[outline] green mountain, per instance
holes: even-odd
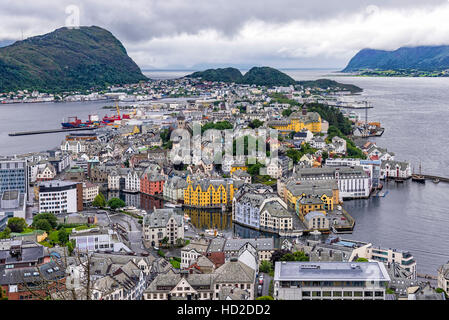
[[[239,84],[260,85],[271,87],[272,86],[279,86],[300,85],[305,87],[325,89],[330,88],[336,90],[348,90],[355,94],[364,90],[352,84],[344,84],[331,80],[325,79],[321,79],[310,81],[296,81],[286,74],[276,69],[268,67],[252,67],[244,76],[237,68],[229,68],[207,69],[208,70],[193,73],[187,76],[193,78],[201,78],[202,80],[209,81],[234,82]]]
[[[212,81],[233,82],[241,84],[275,86],[287,86],[291,84],[295,84],[295,80],[284,73],[276,69],[268,67],[253,67],[243,75],[237,68],[228,68],[208,69],[204,71],[196,72],[189,75],[186,77],[199,78],[208,81]]]
[[[449,69],[449,46],[444,45],[442,46],[429,46],[407,47],[402,47],[396,50],[391,51],[368,49],[364,49],[358,52],[350,61],[343,72],[351,72],[369,69],[376,70],[399,70],[397,69],[432,71]]]
[[[204,71],[195,72],[187,76],[193,78],[200,78],[206,81],[210,81],[219,82],[219,81],[226,82],[234,82],[239,83],[242,79],[242,73],[238,69],[229,67],[229,68],[208,69]]]
[[[56,91],[88,89],[92,87],[103,87],[109,84],[115,84],[136,83],[142,80],[148,80],[136,64],[127,54],[126,50],[119,40],[114,37],[110,32],[99,27],[94,26],[75,29],[61,28],[47,34],[26,39],[0,49],[0,92],[11,91],[22,89],[35,89],[43,91]]]
[[[243,76],[242,83],[252,85],[277,86],[286,86],[293,85],[297,82],[295,80],[286,74],[276,69],[268,67],[253,67]]]

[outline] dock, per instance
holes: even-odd
[[[424,178],[428,180],[433,180],[437,179],[441,182],[444,182],[449,183],[449,178],[445,177],[436,176],[430,175],[423,175]]]
[[[77,128],[59,129],[39,130],[35,131],[31,131],[17,132],[7,134],[10,136],[16,136],[35,135],[40,134],[57,133],[61,132],[78,131],[94,130],[98,128],[94,127],[83,127],[81,128]]]

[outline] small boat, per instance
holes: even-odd
[[[317,230],[313,230],[315,231],[310,232],[310,235],[318,236],[321,235],[321,232]]]
[[[438,183],[441,181],[437,178],[436,178],[432,180],[434,181],[433,182],[437,184]]]
[[[404,181],[404,179],[402,178],[398,178],[400,177],[394,179],[396,180],[393,180],[397,183],[403,183]]]

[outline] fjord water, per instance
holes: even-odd
[[[411,78],[343,77],[332,72],[337,70],[282,70],[297,80],[310,80],[322,78],[329,78],[340,82],[354,84],[362,87],[364,91],[360,98],[369,100],[374,108],[370,110],[369,116],[371,121],[380,121],[385,130],[384,136],[372,139],[380,145],[396,153],[396,159],[410,161],[417,168],[421,160],[423,173],[434,174],[449,177],[448,137],[447,133],[449,125],[449,78]],[[409,250],[415,256],[419,273],[435,274],[438,266],[449,261],[449,184],[441,182],[437,185],[428,180],[424,186],[407,180],[403,185],[392,182],[386,185],[387,195],[383,198],[372,198],[368,200],[345,201],[345,207],[356,220],[354,234],[342,236],[346,238],[370,242],[383,247]],[[79,103],[51,103],[0,105],[0,155],[6,155],[45,150],[58,146],[64,138],[65,133],[61,133],[18,137],[8,137],[9,132],[58,128],[62,119],[73,115],[86,119],[89,114],[96,113],[101,116],[112,111],[101,109],[104,105],[111,105],[111,102],[81,102]],[[145,72],[151,78],[176,78],[192,72],[188,71],[177,71]],[[236,227],[237,234],[255,236],[253,232]]]

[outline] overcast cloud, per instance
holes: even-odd
[[[66,24],[66,7],[75,4],[80,10],[80,25],[96,25],[107,29],[123,42],[130,56],[143,68],[195,68],[231,65],[238,66],[267,65],[278,67],[343,67],[354,54],[362,48],[393,49],[403,46],[449,44],[449,2],[440,0],[420,1],[413,0],[379,1],[352,0],[346,1],[306,1],[296,0],[272,1],[250,0],[85,0],[61,0],[57,1],[45,0],[1,0],[0,5],[0,45],[13,41],[28,37],[49,32]]]

